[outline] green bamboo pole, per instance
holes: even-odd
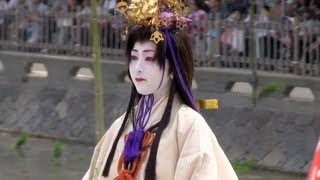
[[[249,53],[251,72],[252,70],[252,76],[251,83],[253,91],[252,92],[252,102],[255,107],[256,103],[258,95],[258,77],[256,63],[256,55],[255,50],[256,50],[255,46],[254,27],[254,23],[255,19],[254,14],[254,0],[250,0],[250,31],[249,29],[250,35],[250,40],[249,49],[250,55]]]
[[[93,68],[94,72],[95,94],[95,116],[96,120],[95,129],[95,133],[96,143],[100,140],[103,135],[104,131],[104,104],[103,100],[104,98],[103,93],[103,89],[101,73],[101,67],[100,56],[101,58],[100,46],[99,35],[100,35],[98,27],[97,8],[97,1],[95,0],[91,0],[91,22],[93,51]]]

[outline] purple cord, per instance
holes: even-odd
[[[144,135],[144,131],[141,129],[137,129],[139,130],[135,130],[128,133],[130,134],[128,134],[124,149],[124,162],[127,164],[133,161],[139,154],[140,149],[141,149],[142,142]]]
[[[183,79],[179,64],[178,63],[176,57],[171,40],[168,30],[167,28],[165,31],[166,41],[167,39],[167,44],[169,45],[173,60],[175,68],[177,72],[179,80],[181,83],[184,91],[187,95],[190,102],[192,106],[192,108],[198,112],[200,112],[199,111],[191,94],[190,90],[185,83],[184,79]]]
[[[146,96],[142,96],[141,99],[140,103],[139,108],[138,114],[134,125],[134,130],[140,129],[144,129],[148,121],[151,114],[152,106],[154,102],[154,98],[153,94],[147,96],[147,101],[145,102],[145,98]],[[145,108],[145,103],[146,103],[146,107]]]
[[[136,120],[134,124],[134,130],[130,132],[129,133],[126,140],[124,150],[124,160],[127,164],[133,161],[139,154],[139,152],[141,148],[143,138],[145,133],[144,134],[144,129],[146,126],[149,120],[151,113],[152,107],[154,102],[154,98],[153,94],[145,96],[142,96],[139,103],[139,107],[138,114]],[[145,103],[145,97],[147,97],[147,101]]]

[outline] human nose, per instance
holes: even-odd
[[[138,72],[142,72],[143,66],[143,61],[140,59],[138,59],[135,65],[135,70]]]

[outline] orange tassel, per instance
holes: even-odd
[[[146,158],[147,152],[146,150],[150,147],[153,141],[155,136],[154,133],[147,131],[144,136],[142,143],[142,146],[140,151],[138,157],[133,160],[130,170],[124,168],[124,155],[123,151],[122,153],[119,160],[117,169],[118,173],[118,176],[114,179],[117,180],[133,180],[135,179],[144,160]],[[128,136],[125,136],[125,141],[127,137]]]

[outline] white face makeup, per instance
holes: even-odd
[[[156,51],[156,44],[151,41],[147,41],[143,42],[136,42],[131,53],[131,59],[129,65],[129,69],[130,75],[135,86],[139,94],[145,95],[154,94],[155,102],[158,100],[169,91],[171,82],[172,81],[169,76],[169,66],[167,60],[164,68],[160,70],[160,66],[157,63],[157,61],[154,56]]]

